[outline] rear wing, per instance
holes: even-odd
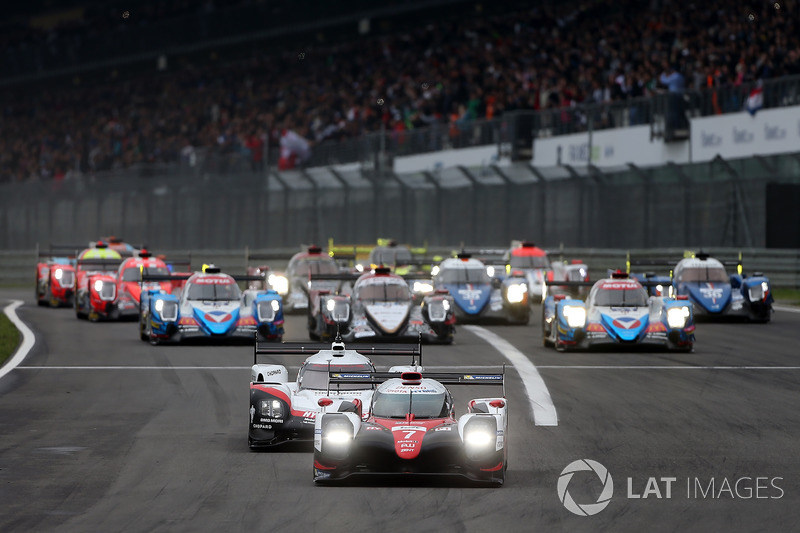
[[[492,373],[433,372],[420,371],[423,378],[432,379],[444,385],[488,385],[501,386],[503,390],[503,397],[505,397],[505,364],[497,372]],[[329,385],[344,384],[379,384],[393,378],[400,378],[402,373],[396,372],[354,372],[350,373],[337,371],[329,373]]]
[[[627,272],[631,273],[631,266],[638,266],[668,267],[670,272],[670,277],[672,277],[672,272],[674,268],[681,259],[690,258],[706,259],[711,257],[711,255],[703,251],[696,252],[687,250],[681,258],[631,258],[630,252],[628,252],[626,262]],[[740,250],[737,259],[722,259],[713,257],[724,266],[732,267],[736,267],[738,274],[742,274],[743,268],[742,264],[743,255]]]
[[[260,341],[257,335],[254,346],[254,364],[257,364],[258,355],[289,356],[301,355],[307,357],[323,351],[354,351],[367,357],[380,356],[412,356],[412,365],[422,366],[422,348],[421,343],[416,344],[408,343],[383,344],[376,346],[361,346],[346,348],[343,342],[323,343],[288,342],[277,343]]]
[[[37,257],[66,257],[70,259],[75,259],[82,249],[83,250],[88,247],[84,244],[58,244],[50,243],[48,251],[40,249],[37,242]]]
[[[174,273],[171,275],[154,275],[144,274],[141,278],[140,282],[156,282],[167,281],[186,280],[192,276],[195,272],[182,272],[178,273]],[[230,275],[236,282],[253,281],[265,281],[265,275]]]
[[[585,281],[564,281],[548,280],[544,280],[545,285],[552,287],[593,287],[597,282],[603,280]],[[659,285],[663,285],[663,282],[652,280],[642,280],[634,278],[624,278],[634,280],[644,287],[654,287]]]

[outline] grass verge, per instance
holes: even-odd
[[[11,322],[5,313],[0,312],[0,366],[2,366],[6,361],[16,350],[20,341],[20,334],[16,327]]]
[[[777,303],[787,305],[796,305],[800,306],[800,290],[796,289],[776,288],[772,288],[773,297]]]

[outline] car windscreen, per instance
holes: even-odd
[[[511,256],[509,263],[512,268],[549,268],[549,262],[547,256]]]
[[[648,306],[648,297],[646,291],[642,288],[638,287],[629,289],[598,289],[594,296],[594,305],[598,306],[619,307],[644,307]]]
[[[241,296],[241,292],[239,288],[235,283],[223,284],[204,284],[192,283],[189,287],[187,295],[187,300],[197,300],[212,301],[217,300],[221,301],[238,300]]]
[[[337,274],[339,269],[335,261],[326,259],[308,260],[299,260],[295,266],[294,264],[294,274],[300,276],[306,276],[309,274]]]
[[[331,366],[319,364],[307,364],[300,369],[298,378],[299,380],[300,388],[314,390],[328,390],[328,383],[329,371],[353,373],[354,372],[371,372],[375,369],[370,365],[365,364],[359,365],[331,365]],[[330,387],[330,391],[345,390],[363,390],[372,388],[372,384],[366,383],[359,383],[337,384],[333,383]]]
[[[373,400],[372,411],[373,415],[380,418],[405,418],[408,413],[413,413],[416,418],[440,418],[448,416],[449,412],[446,395],[442,393],[384,393],[376,392]]]
[[[141,281],[141,273],[138,266],[136,267],[131,267],[124,270],[122,276],[122,281],[136,282]],[[147,267],[143,269],[145,275],[169,276],[170,274],[168,269],[164,267]]]
[[[370,284],[365,286],[361,286],[357,289],[356,296],[357,300],[372,302],[376,301],[383,302],[404,302],[412,299],[407,285],[403,284],[393,284],[381,283],[379,284]]]
[[[461,267],[450,268],[442,269],[438,275],[437,281],[444,284],[451,283],[490,283],[491,279],[487,273],[485,268],[479,267],[473,267],[469,268]]]
[[[724,283],[730,281],[724,268],[717,266],[709,266],[707,267],[696,267],[686,268],[681,272],[679,281],[690,282],[722,282]]]
[[[404,248],[376,248],[371,251],[369,259],[370,263],[374,265],[405,265],[410,263],[412,259],[412,255],[408,249]]]

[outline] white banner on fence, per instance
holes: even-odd
[[[436,171],[445,168],[458,166],[477,167],[508,163],[507,159],[501,160],[498,155],[498,144],[487,145],[469,148],[447,150],[408,156],[399,156],[394,159],[394,171],[400,173],[426,171]]]
[[[585,165],[589,163],[589,155],[591,151],[591,164],[600,167],[619,166],[631,163],[642,166],[660,165],[666,162],[685,163],[689,161],[689,143],[685,141],[681,142],[665,143],[660,139],[650,139],[650,125],[595,131],[591,134],[591,148],[589,132],[535,139],[533,165],[544,167],[560,165]]]
[[[718,155],[727,159],[800,151],[800,105],[773,109],[764,109],[757,111],[754,116],[747,112],[742,112],[717,116],[692,119],[691,126],[692,162],[703,162],[711,160]]]

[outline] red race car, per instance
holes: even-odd
[[[75,284],[75,259],[79,251],[84,245],[52,245],[48,251],[38,251],[37,255],[39,259],[36,268],[36,282],[35,291],[38,305],[48,305],[52,307],[72,306],[74,302]]]

